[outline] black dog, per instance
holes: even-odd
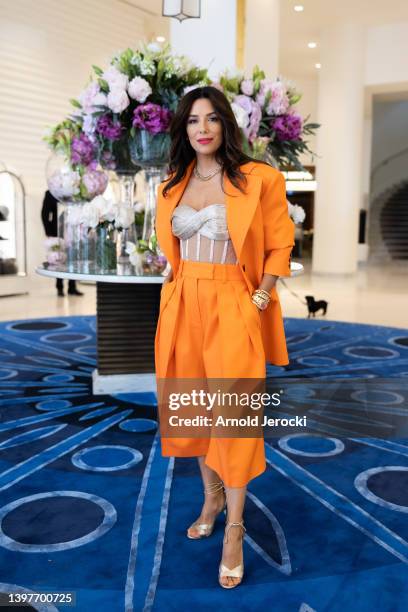
[[[307,300],[308,313],[308,317],[309,319],[312,313],[314,318],[316,313],[316,312],[321,309],[323,310],[323,315],[326,315],[328,304],[328,302],[323,300],[316,301],[313,296],[308,295],[310,296],[305,296],[306,302]]]

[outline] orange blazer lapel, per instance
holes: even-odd
[[[227,176],[224,177],[224,188],[226,193],[227,215],[227,224],[230,235],[238,261],[241,263],[243,245],[261,195],[262,177],[244,173],[247,179],[247,183],[244,187],[245,193],[241,192],[238,188],[234,186]]]
[[[247,183],[244,188],[247,193],[243,193],[231,183],[228,177],[224,175],[224,185],[227,213],[227,224],[237,258],[240,263],[243,245],[261,195],[262,177],[246,173]],[[194,160],[188,166],[185,177],[171,189],[166,198],[161,195],[162,186],[159,187],[156,216],[156,232],[159,245],[169,262],[175,275],[179,264],[180,254],[179,240],[173,234],[171,228],[171,215],[181,198],[190,178],[194,165]]]

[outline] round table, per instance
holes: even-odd
[[[53,267],[45,264],[36,268],[36,272],[42,276],[83,281],[94,281],[96,285],[97,355],[97,366],[92,375],[94,395],[136,392],[156,392],[154,349],[154,341],[159,311],[161,286],[165,278],[160,275],[135,275],[128,271],[133,268],[119,265],[117,274],[100,274],[72,272],[63,267]],[[304,270],[303,265],[297,262],[291,262],[291,277],[301,275]]]

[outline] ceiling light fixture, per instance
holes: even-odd
[[[309,48],[315,48],[317,47],[317,43],[315,42],[309,42],[308,45]]]
[[[316,69],[320,69],[321,67],[321,63],[316,63],[315,66]]]
[[[156,41],[160,43],[165,42],[166,38],[163,36],[157,36],[156,39]]]
[[[201,0],[162,0],[162,16],[176,18],[180,23],[185,20],[191,18],[200,18],[201,14]]]
[[[304,9],[303,5],[295,5],[294,8],[295,11],[298,12],[302,12]]]

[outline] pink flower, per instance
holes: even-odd
[[[129,98],[125,90],[119,89],[112,89],[108,95],[107,102],[109,108],[115,113],[120,113],[124,110],[129,106],[130,102]]]
[[[83,183],[87,190],[89,198],[92,198],[103,193],[106,189],[108,182],[108,178],[107,174],[101,171],[95,170],[85,172],[82,178]]]
[[[240,87],[243,94],[247,96],[252,96],[253,94],[254,88],[254,84],[252,79],[244,79],[241,83]]]
[[[146,80],[141,77],[137,76],[130,81],[128,89],[129,96],[137,101],[141,103],[145,102],[146,98],[152,93],[152,88]]]
[[[262,111],[260,105],[256,102],[252,100],[252,108],[250,117],[250,121],[248,129],[248,137],[251,142],[257,137],[262,116]]]
[[[82,108],[82,112],[86,114],[90,114],[96,111],[98,106],[102,106],[106,105],[106,95],[100,91],[98,83],[93,80],[81,93],[78,98]]]
[[[248,114],[251,113],[252,106],[252,102],[251,98],[245,95],[236,95],[233,100],[234,103],[237,104],[243,108]]]
[[[273,84],[271,91],[272,94],[269,102],[267,107],[267,111],[268,115],[280,115],[286,113],[290,105],[285,86],[282,82],[278,81]]]
[[[124,90],[127,88],[129,79],[128,80],[128,76],[119,71],[116,67],[111,66],[103,73],[102,77],[108,84],[111,91],[115,89],[118,90]]]

